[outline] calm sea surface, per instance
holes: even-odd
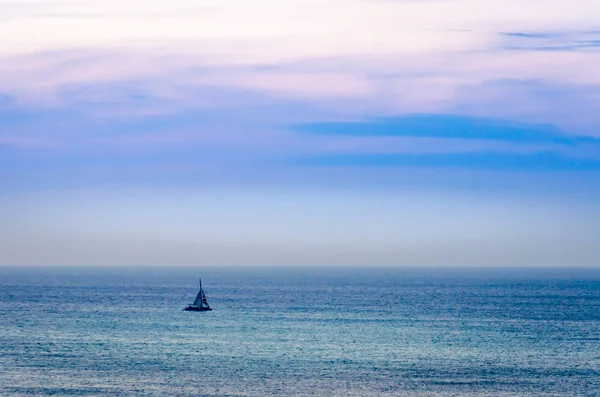
[[[32,269],[0,268],[0,396],[328,396],[600,396],[600,270],[416,270],[302,269],[280,270],[258,269]],[[198,276],[202,276],[207,297],[214,311],[202,313],[181,311],[196,296]]]

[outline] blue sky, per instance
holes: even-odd
[[[121,2],[0,0],[0,220],[0,265],[227,265],[600,266],[600,250],[595,238],[600,229],[600,37],[597,2],[588,0],[520,1],[486,4],[473,0],[389,1],[346,0],[318,1],[198,1],[126,0]]]

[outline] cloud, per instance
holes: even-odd
[[[24,0],[20,1],[4,0],[0,2],[0,20],[13,20],[50,19],[63,18],[76,19],[134,17],[139,18],[171,18],[188,16],[194,14],[204,14],[218,8],[214,6],[204,5],[199,6],[197,2],[181,1],[174,3],[158,3],[150,1],[144,2],[133,2],[129,1],[113,2],[99,7],[84,0],[75,1],[35,0]]]
[[[600,139],[589,137],[568,135],[551,125],[542,125],[527,123],[516,123],[503,120],[497,120],[451,115],[431,115],[413,115],[391,118],[382,118],[360,122],[344,122],[310,123],[293,127],[298,130],[315,134],[349,136],[401,136],[429,138],[442,138],[472,140],[488,140],[519,143],[545,143],[569,145],[580,144],[600,144]]]
[[[583,51],[588,52],[600,49],[600,32],[590,31],[581,31],[577,32],[504,32],[499,34],[510,39],[505,45],[507,49],[517,50],[538,51],[551,51],[555,52],[568,51]]]
[[[600,171],[600,161],[597,157],[591,158],[573,158],[554,153],[540,153],[526,154],[483,152],[473,153],[405,154],[333,155],[314,156],[302,158],[299,162],[306,165],[337,167],[376,167],[451,168],[461,168],[474,170],[511,171],[529,172],[552,171]]]
[[[556,34],[550,33],[533,33],[513,32],[502,32],[499,34],[505,36],[509,37],[526,38],[543,39],[556,37]]]
[[[473,84],[465,85],[457,93],[449,112],[456,114],[467,114],[487,118],[500,118],[528,123],[552,124],[556,126],[566,134],[600,137],[600,84],[595,82],[586,83],[572,82],[563,82],[556,80],[535,78],[537,79],[505,79],[489,81],[481,84]],[[565,64],[566,70],[577,70],[577,67],[569,69]]]
[[[117,173],[121,164],[115,157],[132,155],[131,165],[139,161],[140,176],[146,163],[164,170],[187,169],[231,163],[240,168],[257,159],[262,162],[322,154],[367,156],[423,153],[496,152],[525,155],[550,150],[577,157],[598,155],[595,137],[600,136],[600,77],[596,69],[600,54],[581,51],[538,51],[538,47],[577,44],[579,39],[595,45],[594,36],[582,7],[561,19],[560,3],[555,7],[540,7],[511,0],[491,8],[473,0],[415,2],[334,1],[326,4],[309,0],[301,10],[291,1],[268,1],[255,6],[240,0],[200,3],[186,0],[172,4],[153,0],[139,4],[127,1],[100,8],[91,1],[48,3],[36,13],[37,1],[21,5],[17,20],[0,21],[0,35],[9,31],[14,39],[1,49],[0,70],[4,99],[0,99],[0,141],[31,151],[46,148],[35,154],[68,174],[68,166],[60,167],[59,154],[72,161],[71,166],[84,164],[85,156],[92,156],[101,168],[115,160],[110,172]],[[581,6],[594,5],[586,0],[576,1]],[[158,14],[168,14],[169,24]],[[195,155],[208,161],[196,163]],[[10,1],[13,12],[19,5]],[[217,156],[203,156],[212,150]]]
[[[90,112],[95,105],[104,115],[121,114],[179,113],[195,109],[229,109],[233,104],[237,107],[250,106],[259,98],[262,103],[279,101],[304,107],[308,106],[334,117],[365,117],[417,113],[452,113],[554,124],[566,131],[577,131],[579,120],[589,120],[585,133],[591,135],[598,104],[594,94],[600,92],[600,75],[594,70],[600,54],[577,52],[510,51],[502,49],[461,53],[436,51],[419,54],[386,54],[375,56],[341,56],[331,54],[327,57],[292,60],[257,59],[247,64],[237,59],[217,56],[199,49],[177,48],[168,49],[159,46],[151,49],[132,47],[127,50],[88,49],[76,51],[47,52],[25,56],[6,57],[0,61],[0,75],[3,79],[2,91],[13,98],[18,105],[33,108],[75,108],[88,105]],[[235,53],[255,53],[251,46],[245,52],[238,48]],[[541,90],[554,94],[540,95]]]
[[[331,122],[303,124],[293,127],[302,134],[333,137],[343,141],[349,137],[369,137],[375,140],[382,137],[411,138],[421,142],[420,151],[393,150],[345,153],[335,152],[324,152],[299,157],[298,163],[309,166],[334,167],[359,167],[431,168],[523,172],[589,171],[600,171],[600,138],[567,134],[552,125],[525,123],[511,121],[450,115],[419,114],[414,115],[380,118],[354,122]],[[495,146],[486,146],[484,142],[495,142]],[[453,147],[452,142],[461,142],[459,146]],[[470,147],[465,143],[476,143]],[[438,143],[430,140],[439,139]]]

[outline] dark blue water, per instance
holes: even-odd
[[[5,269],[0,269],[0,396],[60,395],[95,396],[119,395],[164,396],[593,396],[600,395],[600,270],[424,270],[296,269],[290,270],[232,269]],[[215,310],[206,314],[180,310],[196,296],[197,276],[202,276],[208,300]]]

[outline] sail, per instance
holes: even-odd
[[[202,287],[201,280],[199,281],[200,285],[200,289],[194,301],[193,305],[202,307],[204,305],[207,307],[209,307],[207,300]]]
[[[200,290],[197,295],[192,305],[201,306],[204,301],[206,301],[206,299],[204,296],[203,290]]]

